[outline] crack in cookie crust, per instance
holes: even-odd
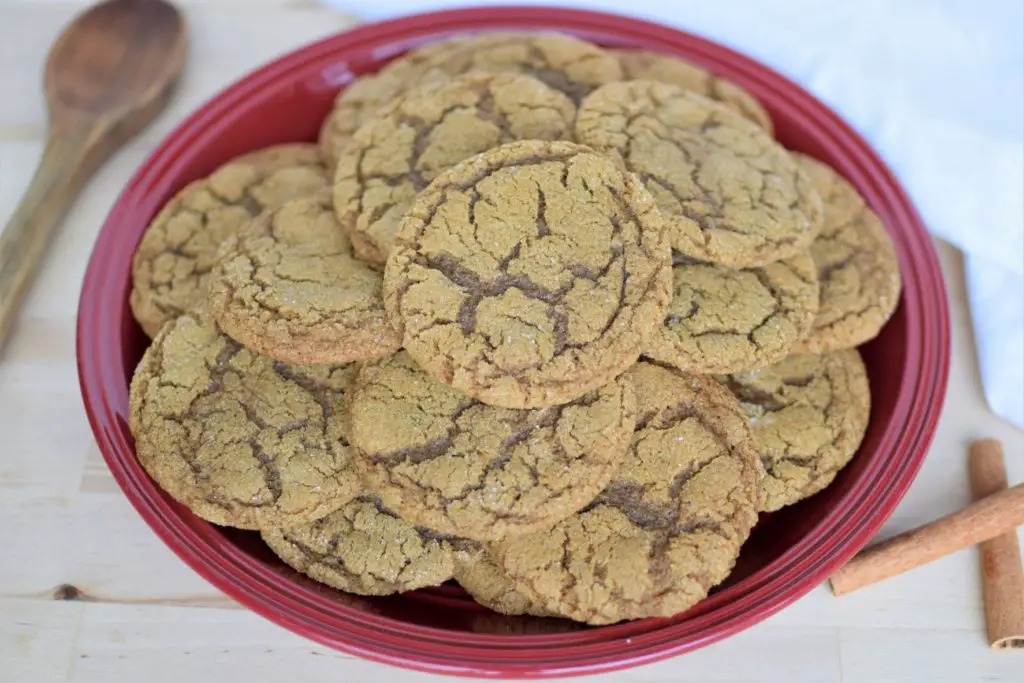
[[[301,523],[322,517],[348,502],[360,488],[348,456],[346,394],[354,373],[354,366],[287,366],[249,351],[220,332],[206,312],[183,314],[159,333],[137,368],[131,384],[131,427],[139,460],[149,474],[167,492],[198,515],[214,523],[250,529]]]
[[[489,554],[525,595],[553,613],[595,625],[630,619],[678,614],[705,597],[709,589],[726,578],[757,517],[759,471],[750,433],[736,400],[711,379],[687,375],[648,363],[638,363],[631,371],[638,399],[638,418],[629,451],[615,478],[601,494],[581,512],[540,533],[503,540],[487,545]]]
[[[619,59],[624,75],[624,80],[646,80],[677,85],[723,104],[764,129],[769,135],[773,135],[773,123],[767,111],[749,92],[729,80],[717,77],[702,67],[678,57],[642,50],[621,49],[609,51]]]
[[[307,144],[291,144],[272,147],[235,158],[204,179],[192,183],[173,197],[146,229],[133,257],[130,303],[134,316],[149,337],[153,338],[163,325],[202,303],[205,297],[208,275],[214,264],[217,249],[227,238],[240,232],[251,219],[265,209],[279,206],[289,200],[307,195],[327,187],[329,180],[316,146]]]
[[[385,65],[378,72],[357,78],[340,91],[336,98],[331,112],[322,124],[319,136],[319,146],[324,158],[333,169],[342,150],[357,129],[372,118],[377,111],[410,88],[427,83],[443,82],[449,78],[445,73],[429,69],[429,63],[446,53],[455,50],[464,42],[464,38],[455,38],[428,44],[415,48]]]
[[[392,357],[362,365],[350,397],[351,443],[356,455],[355,463],[368,487],[391,509],[409,521],[443,532],[478,540],[489,540],[549,526],[587,504],[609,482],[624,454],[635,416],[635,401],[630,381],[625,376],[565,405],[533,410],[515,410],[488,406],[459,393],[424,374],[404,351]]]
[[[763,483],[763,510],[772,511],[806,498],[826,487],[852,458],[864,437],[870,415],[870,389],[864,365],[857,350],[848,349],[821,356],[810,354],[793,355],[774,365],[758,370],[721,377],[722,382],[739,400],[750,421],[765,472]]]
[[[644,354],[653,359],[696,374],[740,371],[768,365],[784,358],[792,347],[810,331],[818,309],[818,283],[816,269],[808,252],[761,267],[741,270],[699,262],[681,262],[674,265],[674,294],[666,319],[647,344]]]
[[[404,215],[419,192],[440,173],[468,157],[505,143],[520,140],[571,140],[576,108],[568,98],[533,78],[517,74],[471,74],[446,83],[418,87],[395,100],[355,133],[340,155],[334,183],[334,202],[341,224],[350,235],[358,255],[366,261],[384,264]]]
[[[893,314],[899,302],[902,285],[895,245],[876,214],[871,211],[857,191],[831,168],[805,155],[795,154],[797,161],[804,168],[823,200],[825,208],[823,229],[810,248],[821,281],[820,306],[811,334],[796,347],[799,352],[825,353],[830,351],[858,346],[874,338]]]
[[[461,538],[439,535],[404,521],[386,509],[374,497],[362,496],[329,515],[306,525],[262,531],[262,537],[271,549],[292,568],[316,580],[341,590],[362,595],[389,595],[442,584],[454,576],[457,561],[467,562],[477,554],[475,545]]]
[[[606,85],[593,92],[581,103],[575,128],[577,141],[612,156],[624,168],[637,174],[655,197],[658,206],[668,222],[668,237],[673,248],[693,258],[741,268],[763,265],[806,250],[822,226],[822,202],[805,173],[780,145],[761,129],[728,108],[678,86],[639,80]]]
[[[567,402],[608,382],[631,365],[667,310],[671,277],[669,252],[662,238],[663,223],[650,197],[630,175],[619,172],[609,160],[571,143],[522,142],[505,145],[468,160],[440,176],[418,198],[405,221],[385,270],[384,288],[387,310],[404,325],[405,350],[432,376],[488,404],[514,408],[539,407]]]
[[[350,243],[341,230],[331,206],[329,190],[315,196],[289,202],[277,210],[267,212],[254,219],[242,235],[229,239],[223,246],[210,280],[210,306],[220,326],[233,337],[269,357],[293,363],[341,363],[389,355],[399,348],[402,338],[389,320],[383,308],[381,274],[354,257]]]
[[[622,69],[615,57],[594,45],[570,36],[554,33],[524,32],[496,32],[483,34],[467,40],[459,49],[438,56],[429,62],[430,69],[454,76],[474,72],[497,73],[518,73],[530,76],[563,93],[576,103],[598,86],[623,79]]]

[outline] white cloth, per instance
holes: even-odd
[[[559,0],[527,4],[556,4],[625,13],[685,29],[738,49],[789,76],[834,108],[865,136],[897,173],[933,233],[959,246],[967,256],[967,280],[984,387],[991,409],[1006,419],[1024,428],[1024,4],[1018,0],[836,0],[776,0],[757,2],[746,0]],[[417,12],[462,6],[468,2],[400,0],[325,0],[368,21]],[[508,4],[483,0],[475,5]]]

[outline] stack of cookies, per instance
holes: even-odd
[[[727,577],[760,512],[776,510],[820,491],[853,456],[867,427],[870,401],[866,371],[855,347],[877,335],[899,302],[900,282],[894,247],[884,228],[854,189],[827,166],[778,145],[767,113],[747,91],[677,58],[645,52],[606,50],[569,36],[519,33],[458,38],[421,47],[345,88],[323,126],[319,145],[283,145],[242,156],[182,190],[151,223],[136,252],[130,305],[152,342],[133,377],[131,423],[140,462],[161,487],[196,514],[216,524],[259,530],[269,547],[294,569],[343,591],[380,596],[457,580],[477,601],[499,613],[562,617],[593,624],[681,613]]]

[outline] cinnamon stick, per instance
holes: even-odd
[[[1024,648],[1024,569],[1022,565],[1019,541],[1015,529],[979,544],[987,634],[990,645],[995,649],[1013,649]],[[973,494],[976,500],[1007,489],[1007,479],[1001,442],[992,438],[973,442],[969,454],[969,467]]]
[[[838,596],[904,572],[961,549],[1009,532],[1024,523],[1024,484],[1018,484],[977,501],[958,511],[864,550],[837,571],[830,579],[833,593]]]

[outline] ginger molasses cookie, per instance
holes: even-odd
[[[238,341],[274,359],[295,363],[342,363],[390,354],[400,348],[401,336],[388,320],[381,295],[382,274],[353,256],[351,244],[339,226],[330,201],[329,189],[314,196],[295,200],[255,218],[241,235],[234,236],[224,244],[210,279],[210,307],[221,328]]]
[[[857,346],[875,338],[900,303],[901,279],[894,243],[878,217],[866,204],[857,191],[831,168],[807,156],[796,154],[797,161],[804,169],[824,201],[824,227],[810,247],[821,280],[820,307],[811,333],[797,348],[802,351],[820,353]]]
[[[740,268],[757,266],[794,255],[808,247],[822,226],[822,202],[806,174],[786,150],[773,140],[766,132],[727,107],[675,85],[638,80],[602,86],[580,104],[575,130],[577,141],[612,156],[622,166],[637,175],[652,194],[667,222],[670,246],[692,258]]]
[[[242,229],[245,224],[264,209],[279,206],[289,200],[310,194],[329,186],[329,178],[316,146],[309,144],[287,144],[268,148],[239,157],[218,169],[208,177],[190,184],[171,199],[148,227],[135,253],[132,269],[133,286],[129,300],[134,316],[148,336],[153,337],[166,322],[191,309],[205,300],[207,278],[221,243]]]
[[[644,354],[653,359],[692,373],[736,372],[768,365],[784,358],[793,346],[809,332],[818,309],[818,286],[817,273],[809,253],[804,253],[756,268],[739,269],[680,258],[673,267],[674,281],[673,298],[665,321],[648,342]]]
[[[508,615],[520,615],[549,616],[544,608],[516,589],[516,583],[485,553],[481,553],[465,561],[457,563],[454,575],[455,580],[466,590],[475,601],[493,611]]]
[[[618,58],[624,72],[624,80],[647,80],[677,85],[723,104],[758,125],[769,134],[773,134],[773,125],[769,114],[760,103],[747,91],[731,81],[716,76],[702,67],[678,57],[644,50],[621,49],[609,51]]]
[[[441,532],[478,540],[491,540],[548,527],[586,505],[612,478],[624,454],[634,422],[635,406],[632,384],[625,376],[561,406],[530,410],[516,410],[487,406],[426,375],[404,351],[391,357],[361,364],[350,399],[350,438],[355,464],[368,488],[378,495],[383,504],[406,520]]]
[[[467,40],[457,49],[436,56],[427,64],[430,69],[454,76],[476,71],[491,73],[517,73],[529,75],[562,92],[576,103],[598,86],[623,79],[623,73],[619,62],[613,55],[590,43],[564,34],[537,32],[495,32],[482,34]]]
[[[826,487],[854,455],[866,431],[870,410],[870,390],[864,365],[857,350],[849,349],[823,355],[809,354],[793,355],[774,365],[757,370],[725,376],[721,379],[738,399],[749,418],[766,475],[763,480],[763,510],[775,510],[808,497]]]
[[[394,318],[404,324],[404,348],[430,375],[487,404],[513,408],[543,407],[571,401],[607,383],[631,366],[667,312],[671,286],[671,260],[663,236],[663,223],[651,197],[630,174],[621,172],[605,157],[573,143],[528,141],[508,144],[475,156],[439,176],[417,199],[404,222],[384,274],[385,305]]]
[[[394,515],[372,497],[361,496],[328,516],[306,524],[280,529],[264,529],[261,534],[268,546],[288,565],[311,578],[338,589],[362,595],[389,595],[442,584],[453,577],[458,558],[476,553],[476,544],[454,537],[448,537],[409,523]]]
[[[334,206],[343,227],[348,232],[358,256],[373,263],[384,264],[402,220],[416,196],[438,174],[470,156],[514,140],[571,140],[576,107],[566,96],[531,77],[518,74],[470,74],[445,83],[419,87],[399,97],[358,130],[341,152],[334,181]]]
[[[160,487],[199,516],[217,524],[250,529],[294,525],[321,518],[344,505],[362,489],[350,464],[347,445],[346,393],[355,370],[353,366],[291,366],[278,363],[238,344],[220,331],[205,310],[188,312],[164,327],[144,355],[135,372],[130,389],[131,411],[130,422],[139,461]]]
[[[616,477],[588,508],[545,531],[487,545],[489,554],[523,593],[552,613],[596,625],[628,619],[673,615],[688,609],[728,576],[757,516],[760,472],[749,429],[735,399],[710,377],[695,377],[641,361],[630,371],[637,393],[638,417],[630,449]]]
[[[372,118],[376,111],[410,88],[426,83],[447,80],[448,76],[440,71],[428,69],[429,62],[457,48],[464,42],[464,38],[453,38],[417,47],[388,63],[376,73],[359,77],[340,91],[336,98],[331,112],[322,124],[319,136],[319,145],[325,160],[333,167],[336,163],[342,148],[360,126]]]

